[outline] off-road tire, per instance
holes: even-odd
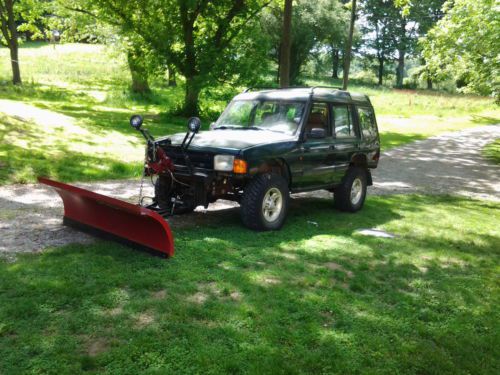
[[[171,198],[172,198],[170,177],[164,176],[159,176],[156,181],[154,186],[155,196],[155,200],[159,207],[170,212],[172,208],[172,203]],[[194,204],[190,204],[186,205],[176,205],[174,208],[174,214],[184,214],[192,212],[195,208]]]
[[[366,196],[367,188],[367,172],[365,169],[357,167],[350,167],[346,173],[340,185],[334,189],[334,207],[342,211],[351,212],[359,211],[363,207]],[[356,180],[356,184],[361,183],[361,196],[356,200],[351,199],[351,193]]]
[[[286,180],[278,174],[265,173],[267,174],[258,175],[253,178],[244,189],[244,193],[240,203],[241,207],[240,211],[241,219],[244,225],[251,229],[260,231],[273,230],[279,230],[283,225],[287,215],[289,203],[289,189]],[[274,189],[278,189],[281,194],[282,203],[278,217],[272,221],[268,221],[265,216],[263,211],[264,199],[268,193]]]

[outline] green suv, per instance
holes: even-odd
[[[158,139],[149,138],[145,172],[149,175],[156,175],[154,204],[165,213],[176,214],[190,212],[200,205],[205,207],[219,199],[237,201],[241,207],[241,218],[245,226],[257,230],[277,230],[284,224],[289,206],[289,194],[324,189],[334,193],[334,206],[343,211],[355,212],[361,209],[365,200],[367,186],[372,184],[370,169],[377,167],[380,154],[380,141],[373,107],[367,95],[355,94],[333,88],[314,87],[307,88],[273,89],[257,91],[248,90],[238,95],[232,100],[216,122],[211,124],[209,131],[198,132],[200,125],[198,118],[189,119],[187,134],[178,134]]]

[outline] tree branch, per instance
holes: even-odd
[[[223,36],[219,37],[221,38],[218,45],[216,43],[216,46],[220,49],[222,49],[228,46],[231,41],[238,35],[243,27],[247,25],[250,20],[252,19],[260,12],[272,2],[270,1],[269,1],[265,3],[260,7],[250,14],[248,16],[239,26],[234,28],[234,30],[229,37],[224,42],[222,39]],[[237,13],[235,13],[231,18],[227,26],[227,28],[234,17],[235,17]],[[217,35],[218,29],[214,38],[215,39]],[[226,34],[227,36],[227,31]]]
[[[88,15],[98,20],[102,21],[102,18],[98,15],[88,10],[84,9],[71,7],[69,6],[63,5],[63,8],[67,9],[67,10]],[[110,24],[114,26],[121,26],[121,24],[117,22],[112,21],[108,19],[106,19],[105,22]]]

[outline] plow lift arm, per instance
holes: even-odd
[[[188,121],[188,130],[180,146],[185,162],[188,167],[191,174],[193,173],[193,167],[188,154],[186,152],[190,145],[194,137],[198,132],[201,127],[201,120],[197,117],[191,117]]]
[[[64,213],[63,224],[99,236],[153,252],[157,254],[170,257],[174,255],[174,242],[168,221],[157,212],[147,207],[133,204],[84,189],[39,176],[38,181],[55,189],[63,201],[64,207]],[[140,132],[146,140],[151,151],[149,165],[154,173],[159,173],[166,168],[173,169],[173,163],[165,154],[161,148],[157,147],[154,137],[145,129],[141,128],[143,120],[141,116],[135,115],[130,118],[130,125]],[[193,117],[188,120],[188,131],[181,146],[187,165],[191,165],[188,156],[185,152],[191,143],[195,135],[199,131],[201,124],[199,118]]]

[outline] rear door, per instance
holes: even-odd
[[[378,129],[373,108],[368,106],[358,106],[358,121],[361,134],[361,142],[360,147],[362,151],[366,153],[369,167],[375,167],[377,166],[380,149],[380,143]]]
[[[335,171],[332,183],[339,183],[342,179],[346,171],[349,167],[352,155],[358,151],[360,141],[359,132],[354,120],[354,109],[352,105],[348,104],[339,104],[336,103],[332,104],[333,126],[333,146],[330,152],[334,161]]]

